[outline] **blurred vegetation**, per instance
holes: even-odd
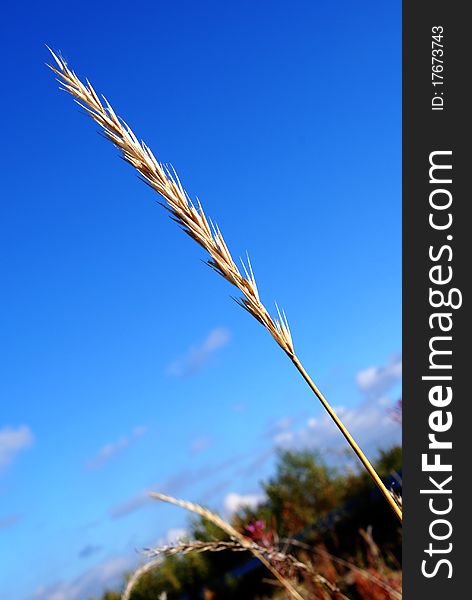
[[[401,597],[401,529],[394,515],[366,474],[329,467],[317,451],[290,451],[279,452],[275,475],[262,485],[267,500],[255,509],[243,509],[233,517],[232,524],[242,533],[262,545],[284,547],[285,537],[295,540],[289,551],[311,565],[329,581],[338,586],[348,598],[356,600],[388,600]],[[165,557],[155,569],[144,575],[132,594],[132,600],[183,600],[223,600],[276,598],[279,593],[266,570],[247,552],[224,552]],[[389,485],[393,485],[402,469],[402,454],[400,446],[379,452],[375,467],[383,478],[391,478]],[[213,524],[201,519],[192,519],[190,526],[190,538],[203,541],[223,540],[227,537]],[[305,598],[325,600],[342,596],[318,589],[308,582],[301,582],[305,587]],[[120,594],[108,591],[97,600],[119,600]]]

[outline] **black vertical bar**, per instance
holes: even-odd
[[[471,130],[472,102],[468,90],[471,71],[471,23],[466,15],[468,4],[459,1],[413,0],[403,4],[403,251],[404,463],[404,599],[409,600],[448,600],[472,596],[470,580],[472,576],[471,558],[468,541],[472,533],[472,470],[470,465],[472,438],[471,412],[472,396],[468,377],[472,376],[469,303],[472,268],[472,197],[470,189],[472,172]],[[422,457],[425,453],[427,466],[438,460],[452,471],[432,471],[430,466],[422,467]],[[427,447],[434,443],[428,436],[434,434],[437,442],[452,442],[452,449]],[[434,306],[441,304],[441,292],[457,306],[462,298],[462,307]],[[438,168],[429,173],[431,162],[449,168]],[[449,351],[453,354],[432,354],[432,349]],[[445,511],[443,515],[434,514],[432,510]],[[453,399],[448,403],[448,386]],[[433,314],[445,315],[441,319]]]

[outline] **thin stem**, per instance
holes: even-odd
[[[341,420],[306,371],[296,355],[290,356],[293,363],[307,383],[323,405],[355,453],[394,512],[402,523],[402,511],[395,501],[370,462],[353,438]]]

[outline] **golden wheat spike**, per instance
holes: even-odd
[[[195,207],[185,191],[174,169],[158,162],[149,148],[144,142],[139,142],[129,126],[117,116],[110,104],[105,98],[102,103],[88,79],[84,85],[68,66],[64,60],[51,51],[57,66],[51,68],[60,78],[62,89],[70,93],[93,120],[100,125],[106,136],[121,152],[126,161],[136,168],[148,184],[163,197],[173,217],[186,233],[210,254],[210,265],[222,276],[242,292],[241,303],[255,318],[265,326],[280,346],[290,355],[294,354],[293,344],[286,328],[280,324],[278,320],[272,318],[260,300],[251,266],[246,277],[237,267],[218,227],[211,227],[200,203]]]

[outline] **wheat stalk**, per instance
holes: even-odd
[[[242,545],[239,541],[221,541],[191,541],[161,546],[149,549],[145,549],[145,554],[150,557],[155,558],[163,555],[172,556],[181,554],[184,555],[191,553],[202,553],[206,552],[215,553],[224,551],[241,552],[247,552],[250,548]],[[252,547],[266,557],[270,561],[287,564],[287,566],[309,574],[314,581],[333,592],[340,593],[339,588],[330,582],[320,574],[314,572],[312,566],[299,560],[294,556],[281,551],[274,547],[263,547],[252,541]],[[154,564],[158,564],[159,560],[153,560]]]
[[[215,513],[197,504],[175,498],[171,496],[155,492],[151,492],[149,497],[183,508],[208,520],[230,536],[230,538],[252,553],[276,578],[283,586],[292,597],[298,600],[304,600],[300,594],[287,579],[286,579],[273,567],[264,555],[264,551],[260,547],[244,536],[231,525]]]
[[[265,556],[266,551],[240,533],[218,515],[199,505],[172,497],[161,493],[151,492],[149,497],[181,507],[210,521],[230,536],[232,542],[227,543],[221,542],[207,544],[196,542],[189,544],[184,544],[180,547],[166,547],[152,551],[152,556],[164,552],[175,554],[179,552],[187,553],[192,550],[192,544],[197,551],[217,551],[236,548],[249,551],[271,572],[292,597],[298,600],[305,600],[288,580],[277,571]],[[122,595],[122,600],[129,600],[132,590],[141,576],[156,566],[160,561],[153,560],[136,571],[130,579]]]
[[[245,552],[249,550],[236,541],[223,541],[218,540],[214,541],[185,541],[177,543],[160,546],[153,548],[148,548],[144,549],[144,553],[149,557],[154,558],[160,557],[161,555],[172,556],[179,554],[185,555],[191,553],[200,553],[209,552],[214,553],[228,550],[235,552],[241,551]]]
[[[142,576],[151,571],[159,564],[160,560],[153,560],[136,569],[127,582],[126,586],[121,596],[121,600],[130,600],[132,592],[135,586],[142,577]]]
[[[244,274],[240,271],[231,254],[218,227],[205,214],[199,200],[194,204],[183,187],[174,169],[158,162],[150,149],[143,141],[139,141],[129,126],[115,114],[114,110],[105,98],[101,101],[88,79],[84,84],[69,67],[63,58],[59,57],[50,50],[57,67],[48,65],[59,77],[62,88],[73,96],[79,104],[102,129],[105,135],[121,152],[124,159],[137,169],[142,177],[166,202],[165,206],[170,212],[173,218],[189,236],[207,251],[210,256],[207,264],[240,291],[242,296],[235,300],[265,327],[288,356],[327,411],[352,448],[399,519],[403,520],[401,510],[367,458],[336,413],[306,371],[295,353],[291,332],[284,312],[277,308],[278,318],[272,317],[261,301],[249,258],[247,258],[247,265],[241,261]]]

